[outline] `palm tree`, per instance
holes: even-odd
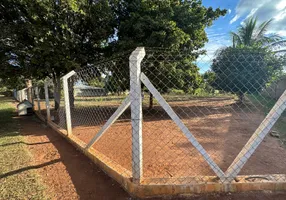
[[[277,54],[281,54],[286,55],[286,40],[279,40],[281,41],[277,41],[266,46],[269,48],[275,53]]]
[[[281,37],[276,34],[274,34],[267,36],[266,33],[273,20],[273,19],[264,22],[259,25],[257,25],[257,18],[253,17],[250,17],[246,22],[242,23],[238,29],[237,33],[233,32],[231,32],[231,33],[233,40],[233,47],[244,45],[245,46],[252,46],[256,44],[263,45],[275,42],[281,39]]]

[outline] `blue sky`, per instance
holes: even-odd
[[[268,33],[274,33],[278,34],[286,39],[286,0],[202,0],[204,5],[208,7],[227,9],[228,11],[227,15],[216,20],[211,27],[207,28],[206,31],[208,35],[209,41],[205,46],[205,48],[208,52],[208,56],[201,58],[200,65],[202,69],[201,71],[205,71],[209,69],[209,64],[207,64],[213,56],[216,50],[222,47],[231,45],[231,41],[230,34],[231,31],[236,31],[237,27],[246,19],[252,16],[256,16],[258,19],[258,23],[268,20],[273,18],[273,22],[269,29]]]

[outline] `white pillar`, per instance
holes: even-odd
[[[50,106],[49,99],[49,95],[48,91],[49,81],[45,81],[44,87],[45,91],[45,97],[46,107],[46,111],[47,121],[51,121],[50,112]]]
[[[130,74],[130,91],[131,111],[132,133],[132,173],[133,181],[139,184],[143,174],[143,167],[142,144],[142,105],[141,86],[141,82],[140,78],[141,72],[141,63],[145,55],[145,49],[142,47],[138,47],[135,51],[134,50],[129,58]]]
[[[71,135],[72,133],[72,125],[71,118],[70,103],[68,83],[68,79],[75,74],[77,73],[74,71],[72,71],[70,72],[63,77],[63,81],[64,97],[65,107],[66,119],[67,131],[68,135]]]

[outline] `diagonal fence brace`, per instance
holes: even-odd
[[[232,181],[239,173],[243,167],[261,143],[280,117],[285,110],[286,108],[286,89],[277,102],[263,121],[254,133],[242,150],[235,159],[226,172],[226,180],[224,181]]]
[[[141,80],[148,89],[153,95],[158,102],[164,109],[170,117],[176,124],[181,130],[183,133],[192,144],[199,152],[203,157],[211,168],[220,179],[224,179],[225,175],[223,171],[220,168],[211,158],[202,146],[196,139],[190,131],[185,125],[174,111],[161,95],[148,78],[144,73],[141,73]]]
[[[85,148],[87,150],[97,142],[110,127],[122,114],[130,105],[130,96],[128,95],[122,103],[114,113],[108,120],[101,129],[91,140],[87,145]]]

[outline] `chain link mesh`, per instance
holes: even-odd
[[[214,52],[213,56],[207,55],[200,56],[193,54],[153,49],[147,49],[145,58],[142,65],[142,71],[161,94],[184,124],[196,138],[212,159],[222,171],[227,171],[234,174],[245,175],[286,174],[285,167],[286,162],[285,155],[286,151],[281,146],[280,141],[272,137],[275,132],[285,136],[285,127],[280,127],[285,121],[285,110],[275,127],[269,130],[272,134],[265,138],[260,133],[265,126],[258,127],[276,102],[276,98],[285,91],[285,85],[282,86],[280,73],[284,74],[281,70],[285,64],[281,58],[265,51],[235,50],[231,48],[227,48]],[[144,177],[158,178],[152,182],[159,183],[163,182],[184,183],[191,180],[186,177],[195,177],[195,181],[210,181],[201,176],[215,176],[214,171],[198,151],[169,116],[166,111],[153,96],[148,89],[144,86],[143,114],[143,127]],[[263,142],[241,172],[239,168],[243,166],[243,162],[261,139]],[[234,160],[256,130],[256,136],[250,140],[251,145],[245,151],[241,158],[236,160],[237,164],[231,165]],[[285,94],[283,103],[272,112],[278,114],[279,109],[285,108]],[[281,86],[280,91],[272,91],[278,82]],[[279,77],[275,82],[274,77]],[[273,92],[278,95],[273,96]],[[270,123],[268,126],[274,125]]]
[[[46,81],[49,83],[48,86],[49,101],[50,109],[51,121],[57,125],[61,128],[66,130],[66,120],[65,109],[63,92],[63,83],[62,79],[58,79],[56,83],[50,80]]]
[[[127,52],[117,56],[92,65],[82,70],[76,71],[76,74],[68,79],[69,92],[69,96],[71,112],[72,134],[76,136],[87,144],[89,143],[91,139],[97,135],[107,121],[118,108],[129,93],[129,63],[128,58],[131,52]],[[131,134],[130,107],[118,119],[92,147],[104,161],[115,168],[122,174],[127,176],[131,176]]]
[[[220,50],[204,52],[187,52],[148,48],[141,64],[138,60],[141,55],[134,54],[129,58],[131,51],[124,53],[103,61],[92,64],[85,68],[77,71],[67,79],[69,104],[71,116],[72,133],[95,151],[97,156],[113,169],[127,178],[141,177],[141,184],[187,184],[213,182],[221,181],[227,183],[234,181],[240,182],[263,181],[285,181],[286,167],[285,147],[286,141],[286,115],[285,70],[286,62],[285,56],[262,49],[234,48],[229,47]],[[56,88],[53,82],[49,86],[49,99],[51,110],[51,120],[62,128],[67,130],[66,110],[63,98],[64,88],[61,80],[60,97],[55,98],[54,92]],[[38,86],[39,92],[39,99],[34,99],[35,109],[46,117],[46,106],[44,102],[44,86]],[[239,178],[238,175],[245,175],[249,178]],[[140,71],[129,71],[134,67]],[[58,108],[54,102],[58,101]],[[130,90],[130,79],[132,86]]]

